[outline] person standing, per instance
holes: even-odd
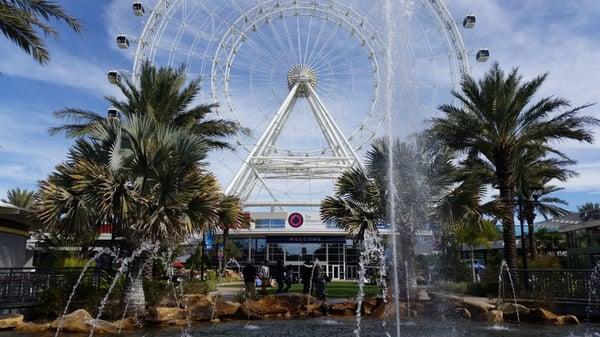
[[[314,263],[311,259],[307,258],[301,268],[301,275],[303,286],[303,294],[309,294],[310,290],[310,286],[314,267]]]
[[[251,298],[256,298],[256,285],[255,281],[257,276],[256,268],[250,260],[245,266],[242,271],[245,287],[245,292],[246,298],[250,297]]]
[[[285,270],[284,266],[283,261],[279,260],[276,265],[275,270],[273,274],[275,280],[277,284],[278,290],[277,288],[277,293],[282,293],[283,291],[285,280]]]
[[[292,285],[294,276],[293,275],[293,267],[290,265],[289,264],[286,268],[285,273],[285,290],[284,288],[283,292],[287,293],[291,287]]]

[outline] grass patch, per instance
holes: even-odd
[[[358,290],[358,285],[353,282],[329,282],[327,288],[327,298],[355,298],[357,294]],[[365,294],[370,297],[372,297],[380,295],[380,291],[378,287],[374,285],[365,285]],[[289,291],[291,293],[302,293],[303,285],[298,283],[292,285]],[[237,284],[231,284],[220,286],[226,288],[239,288],[243,287],[243,283]],[[267,288],[268,294],[274,294],[277,289],[275,288]],[[261,289],[257,287],[257,292],[260,293]]]

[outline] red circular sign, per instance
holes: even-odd
[[[289,225],[294,228],[298,228],[302,226],[304,221],[303,216],[299,213],[293,213],[289,215],[288,220]]]

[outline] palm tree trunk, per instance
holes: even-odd
[[[400,252],[399,256],[400,260],[398,264],[400,270],[398,270],[399,276],[399,284],[402,295],[408,297],[411,288],[416,287],[415,268],[415,256],[414,252],[415,246],[415,242],[414,233],[409,230],[411,229],[402,230],[403,235],[400,235]]]
[[[525,209],[525,216],[528,226],[529,253],[530,253],[532,259],[535,259],[536,255],[535,238],[534,228],[535,214],[535,210],[531,204],[532,203],[526,203]]]
[[[229,228],[227,227],[226,226],[223,230],[222,242],[223,246],[223,256],[221,262],[223,265],[227,263],[227,253],[226,246],[229,232]],[[222,267],[221,270],[218,272],[221,273],[223,272],[223,268]]]
[[[515,284],[518,284],[517,273],[517,253],[515,229],[513,210],[514,193],[515,189],[514,178],[508,167],[511,158],[499,158],[496,167],[496,174],[499,186],[500,194],[500,202],[502,210],[500,216],[503,226],[504,257],[511,274],[511,276]]]
[[[477,281],[475,268],[474,263],[474,249],[472,244],[471,243],[470,248],[471,266],[473,283],[476,283]]]

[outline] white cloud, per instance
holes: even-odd
[[[61,85],[84,89],[97,93],[108,94],[117,94],[117,89],[108,82],[106,78],[106,69],[97,65],[94,62],[83,59],[79,56],[71,54],[62,49],[51,49],[52,59],[48,65],[41,65],[18,49],[13,46],[7,46],[8,41],[2,40],[0,43],[0,47],[3,51],[3,57],[0,63],[0,72],[5,78],[12,76]]]

